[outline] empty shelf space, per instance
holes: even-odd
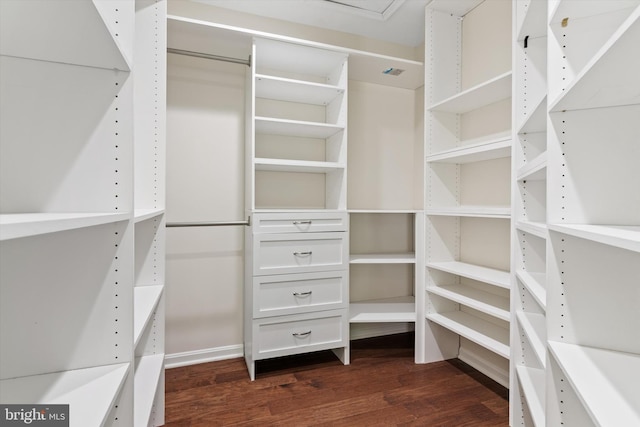
[[[624,226],[602,225],[574,224],[550,224],[548,229],[561,233],[611,246],[636,252],[640,252],[640,226]]]
[[[531,38],[546,36],[547,24],[547,0],[531,0],[527,2],[523,2],[526,8],[522,22],[518,24],[517,33],[517,40],[523,40],[527,35]],[[517,3],[514,7],[519,6]]]
[[[134,220],[136,223],[159,217],[165,213],[164,209],[135,209],[134,214]]]
[[[545,386],[545,370],[533,368],[520,365],[516,367],[516,372],[518,380],[528,406],[530,414],[536,427],[543,427],[545,424],[545,398],[544,394]]]
[[[507,206],[453,206],[451,207],[431,207],[426,210],[426,215],[441,216],[474,217],[487,218],[494,218],[509,219],[511,216],[511,208]]]
[[[637,387],[640,382],[640,355],[607,350],[550,341],[549,348],[551,353],[590,415],[596,425],[605,426],[640,425],[640,395],[637,391]]]
[[[256,158],[254,162],[256,170],[267,171],[292,172],[305,173],[326,173],[345,169],[344,164],[333,162],[312,161],[277,159]]]
[[[532,221],[517,221],[515,225],[516,229],[533,235],[541,238],[546,240],[548,233],[548,229],[546,223],[542,222]]]
[[[154,285],[152,286],[138,286],[134,288],[134,343],[137,344],[157,305],[165,286],[159,285]]]
[[[350,264],[415,264],[416,262],[415,253],[402,253],[400,254],[350,254]]]
[[[317,122],[311,122],[261,117],[255,117],[255,130],[257,134],[267,134],[302,137],[325,139],[330,137],[339,132],[344,130],[344,126],[330,124]]]
[[[0,240],[6,240],[56,232],[72,230],[81,228],[113,223],[129,219],[129,214],[123,213],[27,213],[23,214],[4,214],[0,215]]]
[[[472,287],[460,284],[458,285],[436,286],[427,287],[427,292],[437,295],[472,308],[500,319],[508,322],[510,320],[509,303],[509,299],[504,297],[485,292]]]
[[[449,261],[447,262],[428,262],[426,267],[438,270],[479,281],[510,290],[510,281],[509,272],[471,264],[455,261]]]
[[[518,169],[517,174],[517,178],[519,181],[530,180],[542,180],[546,179],[547,158],[547,154],[548,153],[544,152],[523,166]]]
[[[484,83],[477,85],[447,99],[432,105],[428,110],[462,114],[467,112],[486,106],[507,98],[511,97],[511,81],[512,73],[509,71],[494,78]]]
[[[516,271],[516,277],[518,278],[540,306],[542,308],[546,310],[546,289],[544,285],[546,281],[546,273],[532,273],[522,270]]]
[[[509,330],[461,311],[453,311],[455,312],[435,313],[427,314],[426,318],[450,330],[455,333],[464,337],[482,346],[509,360]]]
[[[115,403],[126,379],[129,369],[128,363],[96,367],[10,379],[0,381],[0,391],[4,404],[23,404],[27,402],[31,404],[70,404],[71,426],[102,426]]]
[[[491,138],[476,142],[463,141],[459,147],[437,153],[427,156],[426,162],[436,162],[462,164],[466,163],[496,159],[510,156],[512,142],[510,134],[501,134]]]
[[[640,81],[637,77],[640,73],[640,56],[636,55],[637,47],[637,42],[640,38],[640,7],[637,7],[569,85],[565,91],[550,105],[549,111],[554,112],[626,105],[640,104]],[[606,85],[602,82],[611,82]]]
[[[383,300],[376,300],[360,302],[352,302],[349,306],[349,313],[350,323],[376,323],[399,322],[416,322],[416,315],[415,302],[413,297],[397,297]]]
[[[540,101],[535,109],[532,114],[528,115],[528,117],[523,120],[520,125],[517,132],[519,134],[524,134],[542,132],[546,132],[547,128],[547,96],[545,95]]]
[[[529,341],[541,366],[545,367],[546,349],[546,321],[545,316],[539,314],[520,311],[516,311],[516,316],[519,324]]]
[[[134,400],[135,404],[134,413],[134,426],[147,426],[156,394],[156,391],[163,368],[164,364],[164,354],[157,354],[136,358],[135,363],[134,388],[135,397]]]
[[[257,74],[255,87],[256,93],[256,97],[299,103],[318,105],[327,105],[337,97],[345,92],[344,88],[336,86],[309,82]]]

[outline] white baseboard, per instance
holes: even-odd
[[[462,347],[459,350],[458,358],[469,365],[495,381],[505,387],[509,389],[509,372],[499,367],[477,354]]]
[[[350,325],[350,340],[355,340],[402,333],[410,332],[414,330],[414,324],[404,323],[355,323]]]
[[[229,346],[177,353],[169,354],[165,355],[165,368],[168,369],[210,362],[242,357],[244,356],[243,345],[241,344]]]

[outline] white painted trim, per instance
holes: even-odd
[[[404,323],[359,323],[350,325],[350,340],[355,340],[402,333],[410,332],[414,330],[414,324],[410,323]]]
[[[244,353],[244,347],[241,343],[235,345],[205,349],[178,353],[168,354],[165,357],[165,368],[168,369],[204,363],[243,357]]]
[[[509,372],[504,370],[485,359],[463,347],[459,349],[458,359],[466,363],[503,386],[509,389]]]

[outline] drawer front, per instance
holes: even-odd
[[[258,276],[253,278],[253,318],[258,318],[299,313],[345,308],[348,306],[348,271],[342,271],[285,275]]]
[[[254,356],[256,360],[261,359],[328,349],[347,346],[348,324],[346,317],[346,310],[335,310],[317,313],[315,317],[310,315],[297,315],[255,320],[253,325],[254,331]]]
[[[348,216],[346,212],[313,212],[309,213],[293,212],[291,213],[276,213],[254,214],[252,219],[253,233],[300,233],[348,231]]]
[[[320,271],[343,270],[348,269],[348,233],[314,233],[313,235],[303,234],[258,234],[253,237],[254,244],[253,253],[253,275],[284,274]]]

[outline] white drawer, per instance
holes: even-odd
[[[334,309],[346,308],[348,304],[348,274],[346,270],[329,272],[263,276],[253,277],[253,317],[257,318]]]
[[[340,270],[348,269],[348,233],[339,232],[334,233],[294,234],[257,234],[253,236],[253,275],[301,273],[306,272]]]
[[[295,212],[289,213],[264,213],[254,214],[252,220],[253,233],[279,233],[310,232],[322,232],[347,231],[349,222],[347,212],[313,212],[307,213]]]
[[[346,310],[335,310],[309,314],[268,318],[254,321],[253,326],[254,344],[253,348],[255,360],[267,358],[336,348],[346,346],[348,341],[348,323],[346,317]]]

